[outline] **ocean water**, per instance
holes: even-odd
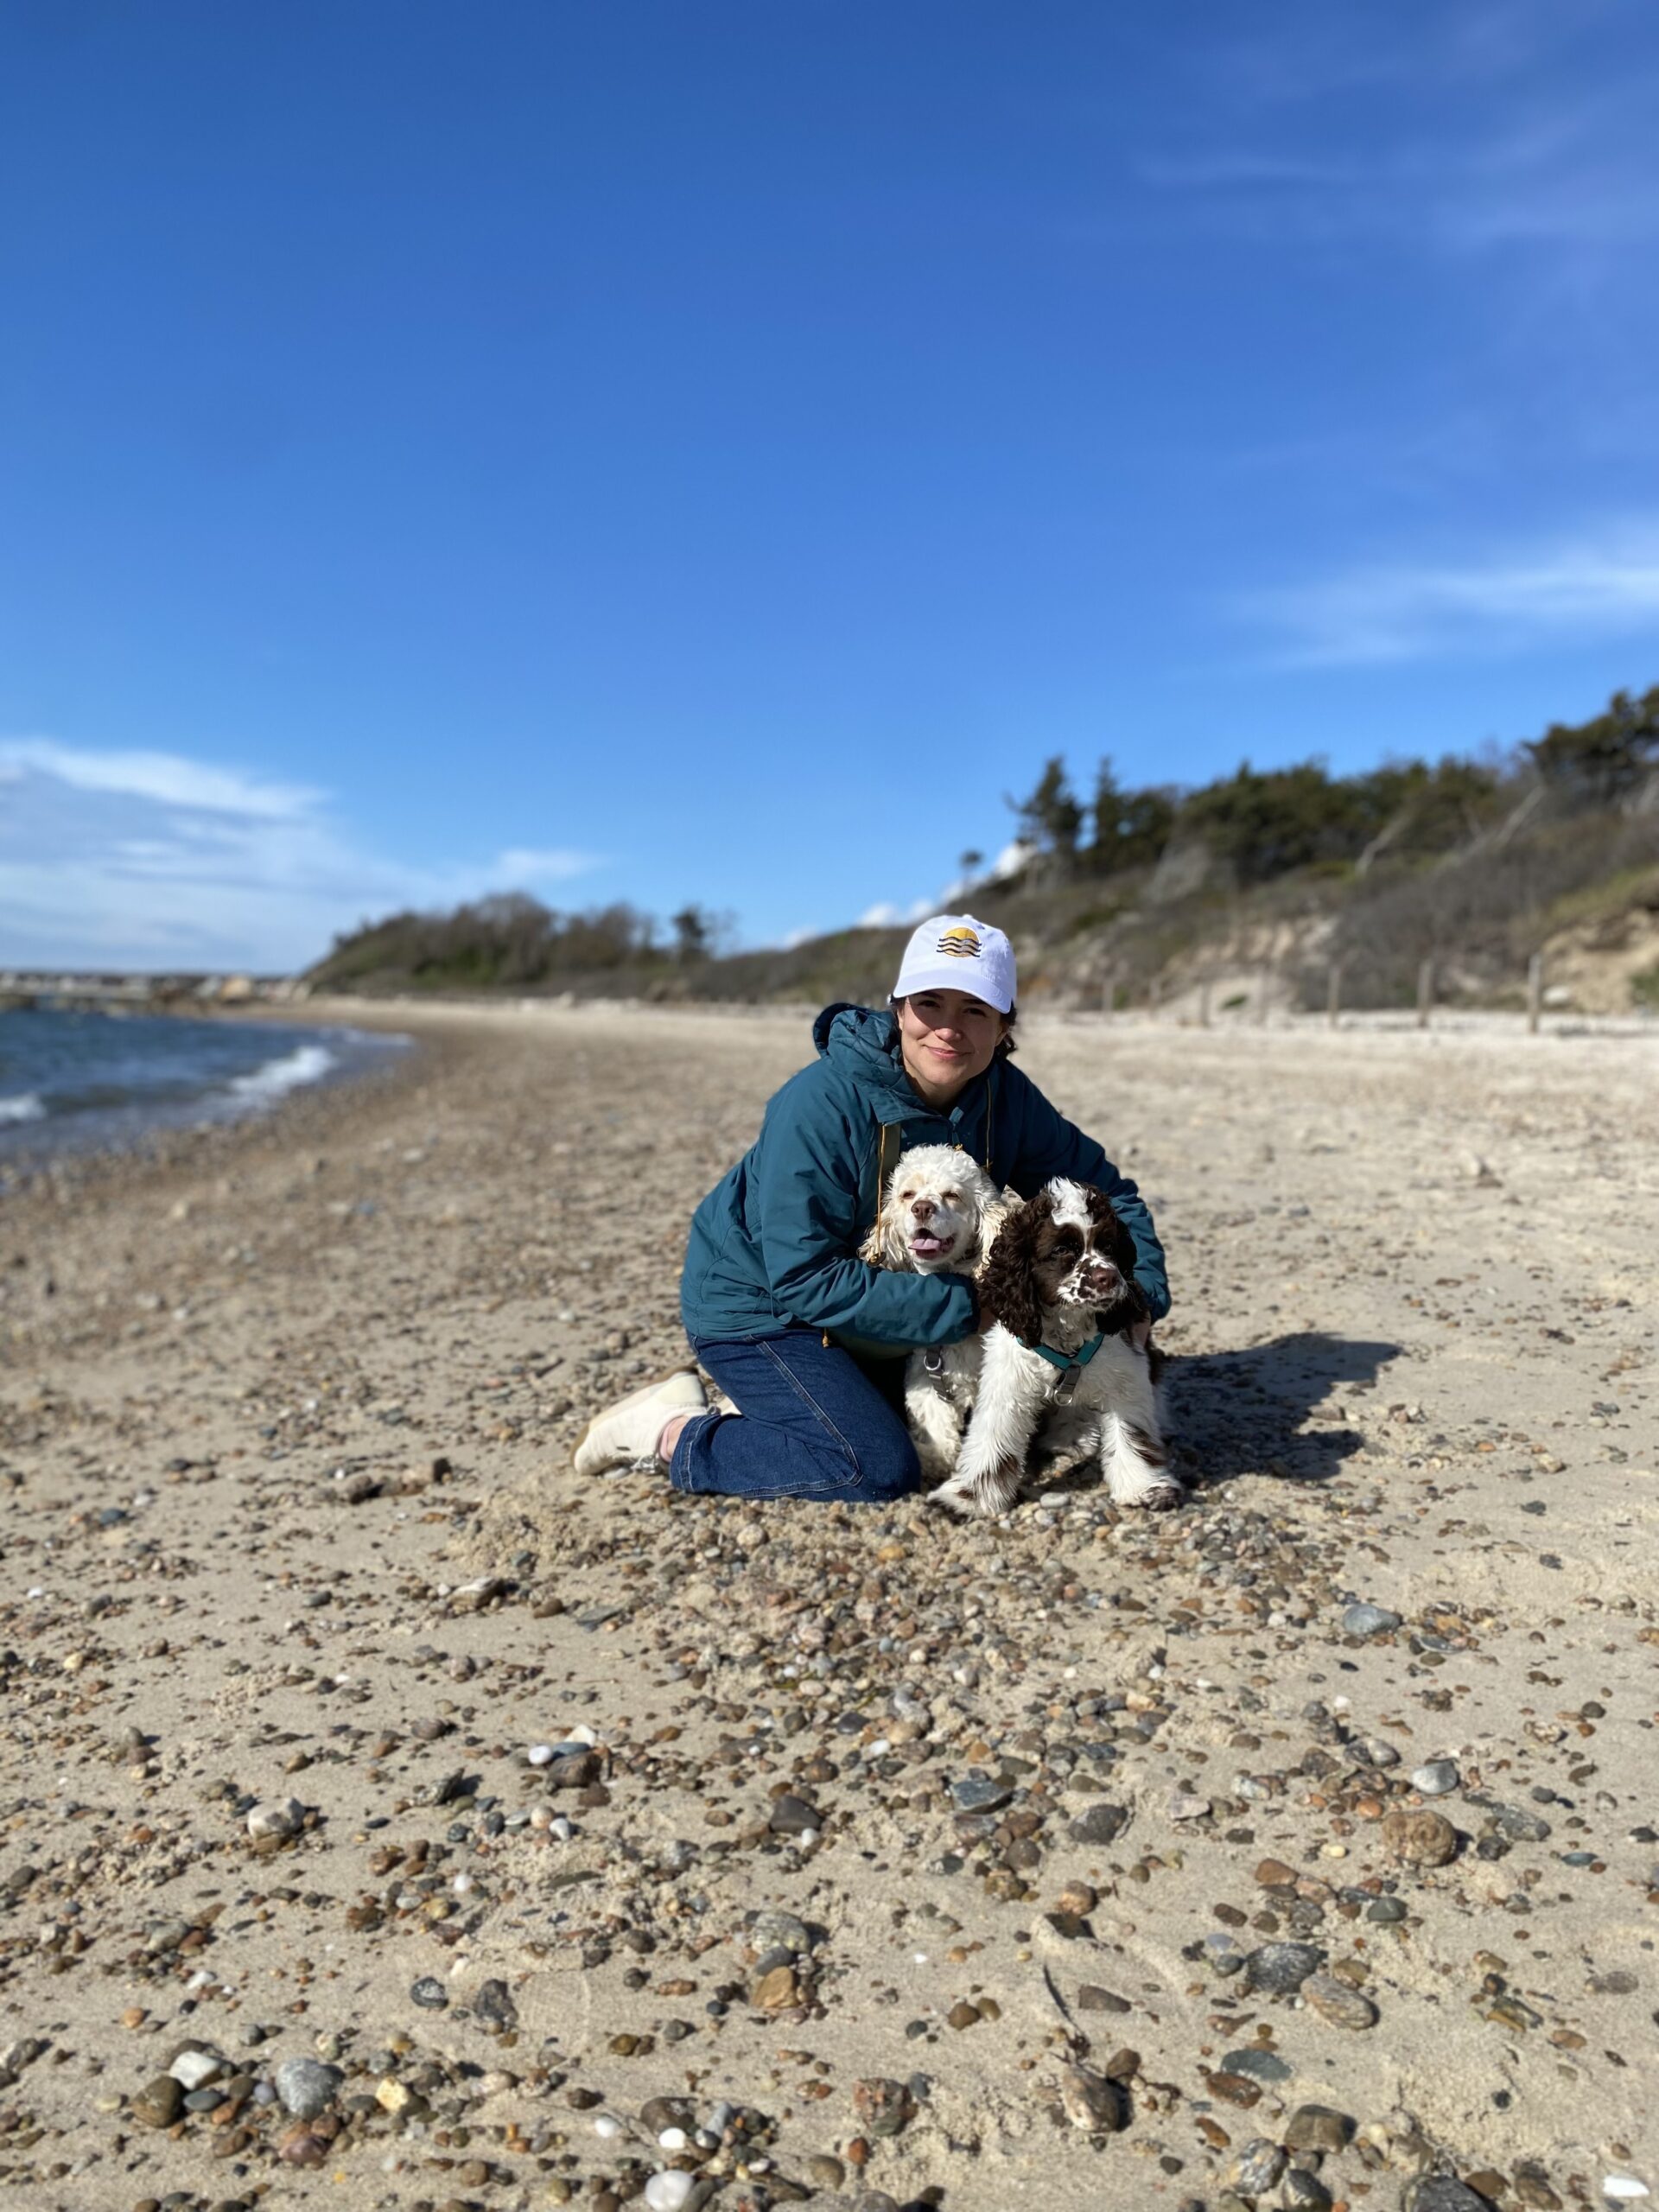
[[[361,1031],[44,1007],[0,1009],[0,1164],[65,1147],[130,1146],[153,1129],[235,1119],[266,1109],[300,1088],[366,1072],[408,1047],[410,1039]]]

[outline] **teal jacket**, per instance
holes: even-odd
[[[701,1204],[694,1217],[680,1291],[684,1326],[692,1340],[768,1337],[801,1325],[824,1331],[853,1350],[888,1354],[962,1340],[973,1327],[975,1302],[966,1278],[949,1274],[929,1277],[878,1268],[855,1256],[877,1211],[880,1128],[898,1124],[900,1150],[936,1144],[961,1145],[1003,1185],[1029,1198],[1056,1175],[1094,1185],[1107,1192],[1135,1245],[1135,1279],[1156,1319],[1171,1306],[1164,1255],[1146,1204],[1097,1145],[1060,1114],[1010,1059],[969,1082],[948,1115],[926,1105],[903,1069],[893,1014],[840,1004],[825,1009],[813,1026],[819,1058],[785,1084],[769,1102],[758,1141]]]

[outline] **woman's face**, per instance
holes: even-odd
[[[915,994],[900,1001],[897,1008],[903,1064],[916,1090],[931,1105],[948,1105],[970,1080],[988,1068],[1007,1026],[1004,1017],[982,1001],[960,990],[941,989]]]

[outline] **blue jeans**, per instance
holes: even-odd
[[[899,1408],[903,1358],[864,1364],[840,1346],[825,1345],[819,1332],[800,1327],[779,1335],[734,1340],[693,1340],[700,1363],[739,1408],[741,1418],[710,1411],[688,1421],[671,1457],[669,1478],[675,1488],[687,1492],[886,1503],[916,1489],[921,1471]]]

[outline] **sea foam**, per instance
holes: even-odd
[[[276,1101],[294,1089],[318,1081],[337,1065],[335,1055],[322,1046],[308,1043],[232,1079],[227,1088],[236,1096],[259,1104]]]

